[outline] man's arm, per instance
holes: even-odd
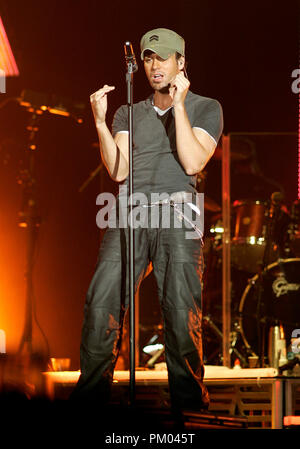
[[[200,172],[205,166],[214,153],[216,146],[215,141],[204,131],[200,129],[196,129],[192,128],[185,108],[184,101],[189,88],[190,83],[184,76],[183,72],[180,72],[176,77],[171,86],[171,90],[170,94],[173,99],[173,103],[175,119],[177,152],[181,163],[185,171],[189,175],[193,175]]]
[[[109,86],[105,85],[103,88],[91,95],[90,99],[95,121],[96,128],[98,133],[101,155],[103,162],[107,169],[112,179],[119,182],[123,181],[128,175],[129,170],[128,155],[128,134],[118,133],[113,137],[106,123],[107,101],[107,95],[110,91],[114,90],[114,86]]]

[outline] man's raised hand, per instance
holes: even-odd
[[[185,77],[183,72],[181,70],[172,81],[171,81],[169,90],[169,94],[171,97],[173,101],[173,106],[175,106],[179,104],[184,104],[184,101],[190,86],[190,84],[189,80]]]
[[[90,98],[91,105],[93,112],[95,120],[96,126],[100,124],[105,122],[107,109],[107,94],[111,91],[115,89],[115,86],[111,86],[105,85],[103,87],[91,95]]]

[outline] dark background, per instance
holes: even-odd
[[[117,87],[109,97],[108,121],[110,125],[115,110],[126,99],[123,44],[126,39],[131,41],[139,62],[139,70],[135,76],[134,93],[136,102],[150,93],[139,57],[139,41],[144,32],[157,27],[168,27],[185,37],[188,70],[192,92],[218,99],[223,107],[225,124],[224,133],[239,132],[290,132],[293,136],[264,137],[256,142],[257,158],[264,173],[284,187],[288,206],[297,198],[297,159],[298,97],[291,89],[291,72],[299,66],[298,6],[296,1],[277,5],[272,1],[235,2],[191,1],[138,2],[81,0],[23,1],[1,1],[0,12],[20,73],[20,77],[7,79],[6,94],[1,94],[0,102],[18,96],[25,89],[66,97],[86,104],[83,125],[72,119],[44,113],[40,121],[36,159],[38,195],[42,220],[39,235],[34,277],[36,317],[49,342],[51,357],[71,357],[73,369],[79,369],[79,344],[85,294],[95,266],[101,236],[95,221],[97,211],[96,196],[102,191],[115,191],[116,187],[103,170],[80,194],[78,189],[100,162],[98,150],[94,144],[97,138],[89,103],[89,95],[106,83]],[[27,235],[17,224],[22,197],[22,186],[16,183],[20,167],[26,166],[27,125],[31,114],[12,100],[0,109],[0,326],[6,333],[8,351],[14,351],[19,343],[23,329],[25,310],[25,272]],[[220,161],[211,160],[207,167],[207,185],[206,194],[221,203]],[[35,323],[33,340],[44,344],[40,331]]]

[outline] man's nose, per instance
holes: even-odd
[[[152,61],[152,70],[154,70],[158,68],[159,66],[159,60],[158,62],[157,58],[153,58]]]

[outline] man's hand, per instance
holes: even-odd
[[[171,96],[172,100],[172,106],[181,105],[179,104],[183,105],[184,103],[185,98],[189,89],[190,84],[189,80],[185,77],[183,72],[181,70],[171,82],[169,90],[169,95]]]
[[[96,126],[101,124],[105,122],[107,109],[107,94],[111,91],[115,89],[115,87],[113,86],[104,85],[103,88],[100,89],[91,95],[90,98],[91,105],[93,112],[95,120]]]

